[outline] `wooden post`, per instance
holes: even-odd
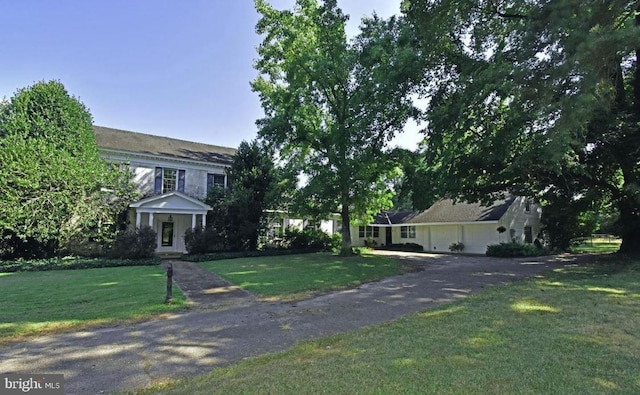
[[[172,298],[172,282],[173,270],[172,263],[170,262],[168,263],[167,272],[167,278],[166,293],[165,304],[169,304],[171,302]]]

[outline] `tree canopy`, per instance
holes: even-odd
[[[425,75],[424,87],[430,100],[426,115],[428,123],[423,150],[422,177],[430,182],[432,193],[474,200],[488,199],[493,194],[509,191],[537,197],[544,203],[573,208],[574,220],[581,210],[613,204],[620,213],[617,230],[624,240],[620,251],[640,253],[640,225],[640,65],[639,2],[626,0],[596,1],[572,0],[543,1],[449,0],[408,0],[403,5],[424,55]],[[547,209],[547,215],[563,211]]]
[[[112,169],[99,157],[92,126],[92,118],[87,108],[77,99],[69,95],[60,81],[37,82],[29,87],[18,90],[12,98],[0,108],[0,188],[3,192],[0,196],[0,254],[11,256],[38,256],[54,254],[75,238],[110,238],[115,230],[115,216],[127,207],[134,192],[128,174],[116,168]],[[101,191],[106,189],[114,192],[108,193]]]
[[[255,5],[261,16],[256,29],[264,39],[258,50],[259,58],[255,65],[260,74],[251,86],[259,95],[266,116],[257,122],[260,136],[278,152],[279,163],[290,169],[292,174],[303,177],[305,182],[297,192],[297,202],[303,202],[307,213],[319,216],[340,212],[342,223],[343,253],[351,253],[350,223],[352,219],[367,222],[374,213],[391,205],[392,194],[388,182],[397,165],[390,158],[387,144],[415,112],[410,95],[416,88],[419,65],[414,46],[396,17],[383,21],[375,15],[362,21],[359,35],[350,41],[344,32],[347,19],[334,0],[319,2],[312,0],[298,0],[293,10],[278,11],[263,0],[256,0]]]

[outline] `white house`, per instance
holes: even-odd
[[[183,235],[187,229],[206,224],[206,214],[212,208],[202,202],[213,185],[227,186],[226,170],[230,167],[236,149],[98,126],[93,126],[101,157],[111,163],[128,163],[134,175],[134,181],[143,195],[142,200],[130,204],[130,222],[137,227],[148,225],[154,229],[158,235],[156,252],[161,253],[186,253]],[[450,244],[462,242],[466,253],[485,253],[487,245],[512,240],[531,244],[540,230],[540,207],[525,198],[510,197],[496,202],[488,207],[467,203],[454,203],[450,200],[441,200],[423,212],[405,212],[383,213],[370,226],[352,227],[351,234],[354,245],[364,245],[365,240],[374,240],[379,245],[414,243],[422,245],[425,251],[438,252],[448,252]],[[334,218],[315,223],[288,217],[285,212],[272,218],[272,229],[274,233],[287,227],[302,229],[311,226],[321,229],[330,234],[339,231],[339,222]],[[504,232],[498,232],[498,228],[504,228]]]
[[[454,202],[448,199],[438,201],[428,209],[422,212],[392,212],[379,214],[370,226],[351,227],[351,235],[355,245],[364,245],[366,240],[373,240],[378,245],[413,243],[420,244],[427,252],[450,252],[449,247],[454,243],[462,243],[464,247],[463,253],[484,254],[488,245],[515,240],[522,243],[533,243],[540,231],[541,208],[529,199],[512,196],[496,201],[488,207],[478,203]]]
[[[186,253],[183,236],[187,229],[206,224],[206,213],[212,208],[202,202],[211,187],[215,185],[227,186],[226,170],[230,165],[236,149],[169,138],[97,126],[93,126],[96,141],[102,157],[110,163],[128,163],[134,175],[134,181],[144,196],[141,200],[130,205],[130,222],[136,226],[150,225],[158,235],[157,253]]]

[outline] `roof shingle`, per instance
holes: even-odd
[[[427,223],[443,223],[466,222],[489,221],[497,221],[503,216],[514,201],[516,197],[511,196],[504,199],[496,200],[489,206],[484,206],[479,203],[458,202],[456,203],[450,199],[444,199],[437,202],[428,209],[414,216],[404,223],[422,224]]]
[[[191,160],[225,164],[230,164],[233,156],[236,152],[236,148],[224,147],[153,135],[134,132],[93,125],[93,129],[96,137],[96,142],[99,148],[130,152],[164,156]]]

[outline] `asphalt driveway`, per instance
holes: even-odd
[[[578,264],[582,258],[574,256],[560,256],[529,259],[500,259],[477,256],[395,253],[381,251],[381,253],[420,267],[420,271],[295,303],[262,303],[213,277],[188,274],[195,268],[182,262],[174,262],[175,281],[185,287],[186,294],[198,304],[198,309],[148,322],[41,337],[0,349],[0,373],[64,373],[66,394],[100,394],[145,387],[155,382],[173,378],[196,376],[249,357],[284,350],[303,340],[321,337],[378,324],[465,297],[485,287],[504,284],[562,266]],[[185,279],[190,277],[193,282],[190,286]],[[202,282],[192,280],[201,276]]]

